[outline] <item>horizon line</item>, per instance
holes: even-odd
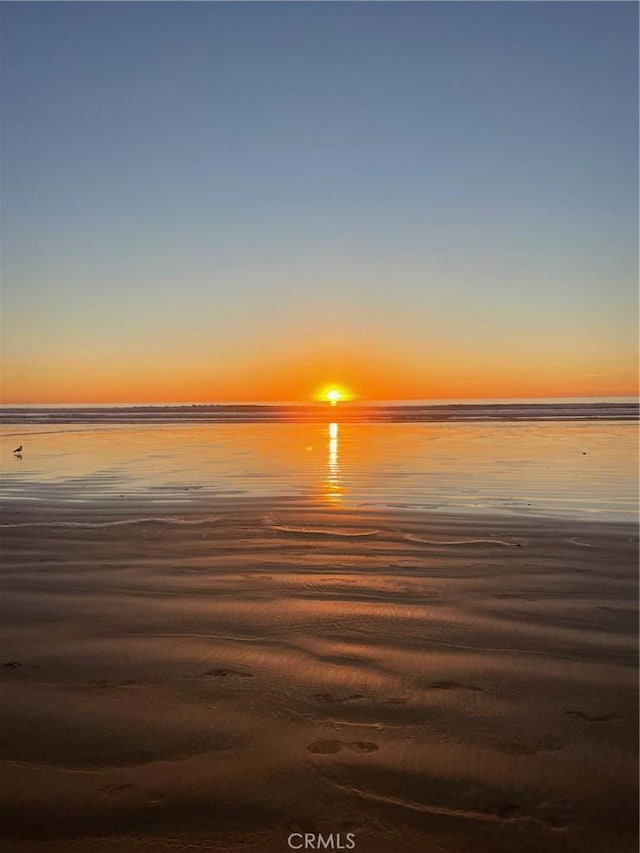
[[[206,406],[234,406],[301,405],[319,407],[328,407],[328,401],[311,399],[277,400],[247,400],[174,400],[134,401],[130,400],[106,401],[89,400],[77,401],[18,401],[0,402],[0,408],[12,408],[46,406],[74,407],[89,406],[127,406],[138,407],[183,406],[187,407]],[[341,407],[368,404],[418,403],[431,404],[481,403],[531,401],[577,401],[614,400],[635,402],[640,400],[640,393],[627,394],[522,396],[500,397],[457,397],[441,398],[417,397],[395,398],[360,398],[340,401],[337,405]]]

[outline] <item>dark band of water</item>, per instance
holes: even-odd
[[[341,423],[412,422],[558,421],[637,421],[640,416],[639,402],[570,402],[559,402],[473,403],[393,403],[387,404],[341,403],[334,407],[325,403],[307,404],[215,404],[128,406],[41,406],[7,406],[0,408],[0,419],[4,424],[73,423],[106,424],[127,423],[201,423],[322,422],[339,419]]]

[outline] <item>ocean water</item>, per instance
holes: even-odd
[[[122,509],[130,502],[173,511],[207,507],[224,498],[288,496],[345,508],[368,506],[450,511],[521,513],[630,520],[638,516],[638,403],[628,400],[570,401],[357,404],[265,405],[10,407],[2,408],[0,492],[3,504],[44,501],[67,505],[107,504]],[[20,457],[12,452],[19,444],[24,448]]]

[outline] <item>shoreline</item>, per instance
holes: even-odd
[[[402,519],[421,523],[439,520],[443,524],[528,524],[547,523],[568,526],[629,529],[631,535],[640,533],[640,518],[629,512],[604,512],[598,509],[585,510],[581,513],[555,513],[544,507],[536,506],[491,507],[433,504],[423,502],[332,500],[323,495],[313,496],[288,492],[261,495],[223,491],[198,494],[198,487],[178,485],[177,490],[188,493],[185,498],[158,498],[143,494],[114,494],[100,499],[79,497],[75,498],[7,497],[0,494],[0,530],[10,529],[14,525],[64,523],[72,521],[82,522],[123,521],[130,519],[139,523],[142,518],[172,519],[207,518],[212,515],[249,512],[292,511],[313,515],[352,518],[371,516]],[[58,484],[52,484],[52,493],[59,490]]]

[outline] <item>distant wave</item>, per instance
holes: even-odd
[[[387,404],[355,404],[343,403],[334,409],[325,405],[213,404],[194,405],[85,407],[17,407],[3,406],[0,410],[0,422],[7,424],[102,424],[106,425],[129,424],[152,425],[156,424],[247,423],[282,422],[286,423],[339,421],[340,423],[403,422],[589,421],[637,421],[640,416],[639,402],[564,402],[415,404],[409,403]]]

